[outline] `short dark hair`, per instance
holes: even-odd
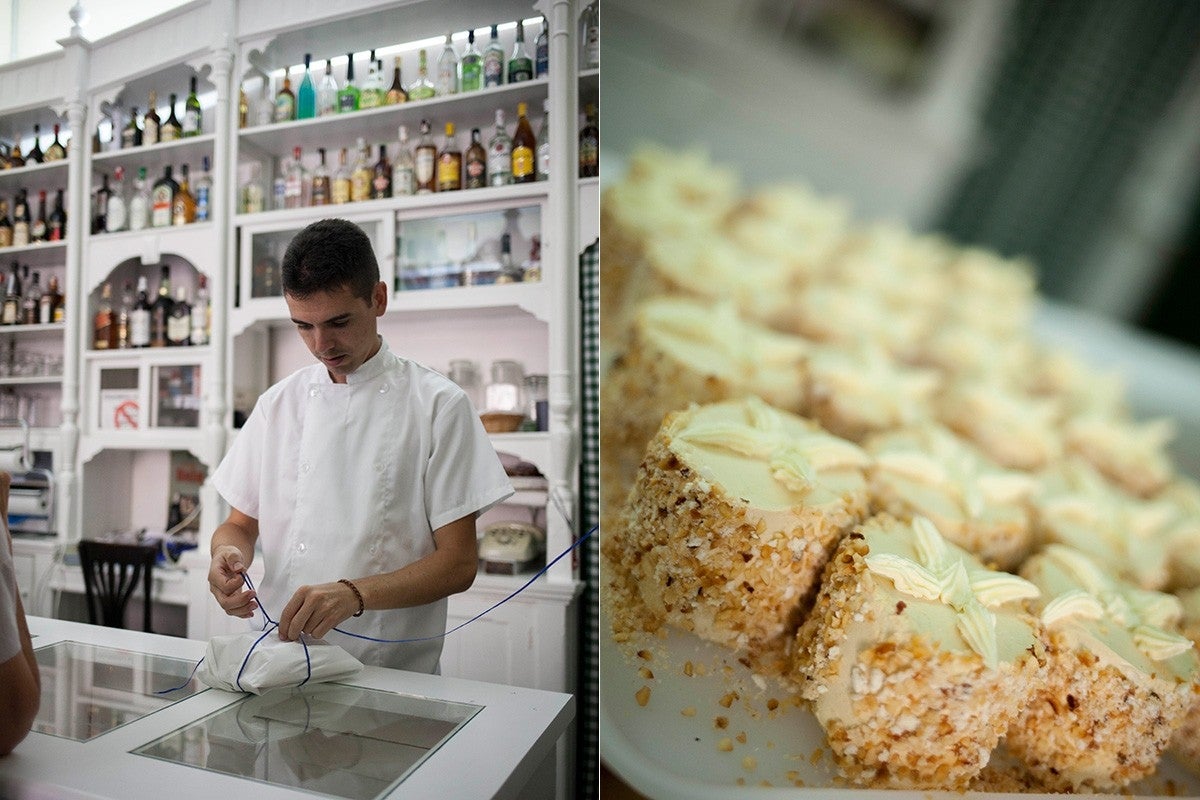
[[[347,220],[330,218],[309,224],[290,241],[283,258],[281,268],[282,286],[285,294],[304,299],[318,292],[335,291],[344,287],[349,288],[354,295],[371,303],[375,285],[380,281],[379,268],[370,237],[358,226]]]

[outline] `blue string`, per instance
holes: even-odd
[[[572,552],[598,530],[598,526],[594,526],[548,563],[520,587],[482,612],[443,633],[431,636],[393,640],[381,639],[346,631],[336,627],[331,629],[344,635],[373,642],[394,644],[424,642],[443,638],[484,616],[515,597],[531,585],[561,559]],[[258,638],[248,651],[237,676],[236,685],[241,689],[240,679],[254,650],[267,634],[278,628],[278,623],[272,619],[260,602],[258,606],[264,617],[263,635]],[[302,686],[311,678],[311,661],[308,648],[304,641],[302,632],[300,640],[305,652],[307,674],[305,678],[297,687]],[[163,694],[183,689],[189,685],[203,659],[193,669],[191,675],[185,683],[179,686],[159,691],[155,694]],[[254,592],[255,588],[248,574],[242,573],[243,580],[250,590]],[[267,624],[274,626],[268,629]]]

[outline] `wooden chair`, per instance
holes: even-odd
[[[89,623],[125,629],[124,619],[126,607],[140,579],[143,586],[143,630],[151,633],[151,605],[152,573],[159,551],[156,545],[108,542],[83,539],[77,544],[84,580]]]

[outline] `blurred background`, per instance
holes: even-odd
[[[1200,292],[1200,3],[1189,0],[754,0],[603,0],[602,7],[602,182],[620,174],[624,157],[641,142],[706,149],[717,163],[736,167],[747,186],[797,180],[849,202],[858,221],[899,220],[917,232],[943,232],[960,244],[974,244],[1031,261],[1046,302],[1034,321],[1035,333],[1046,343],[1068,345],[1099,366],[1123,372],[1137,416],[1170,416],[1179,431],[1171,450],[1181,470],[1200,477],[1200,316],[1193,307]]]

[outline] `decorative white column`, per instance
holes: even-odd
[[[551,463],[548,477],[551,503],[547,516],[548,555],[552,557],[568,546],[579,535],[577,492],[579,457],[578,315],[577,162],[574,122],[577,115],[577,80],[575,34],[576,17],[573,0],[539,0],[534,7],[546,17],[549,30],[549,98],[551,163],[548,192],[549,199],[542,246],[544,274],[553,289],[549,344],[549,392]],[[573,559],[563,558],[546,575],[550,582],[570,582],[574,580]]]
[[[68,81],[64,97],[68,125],[71,135],[68,157],[67,210],[68,217],[64,289],[66,304],[63,357],[61,443],[54,466],[56,478],[56,523],[60,541],[76,541],[82,536],[78,477],[76,470],[80,430],[80,346],[88,314],[87,295],[84,289],[82,254],[90,219],[90,203],[84,195],[86,155],[92,139],[87,130],[86,83],[91,44],[83,37],[81,26],[85,13],[79,2],[69,12],[73,24],[68,37],[57,42],[64,50],[64,75]]]

